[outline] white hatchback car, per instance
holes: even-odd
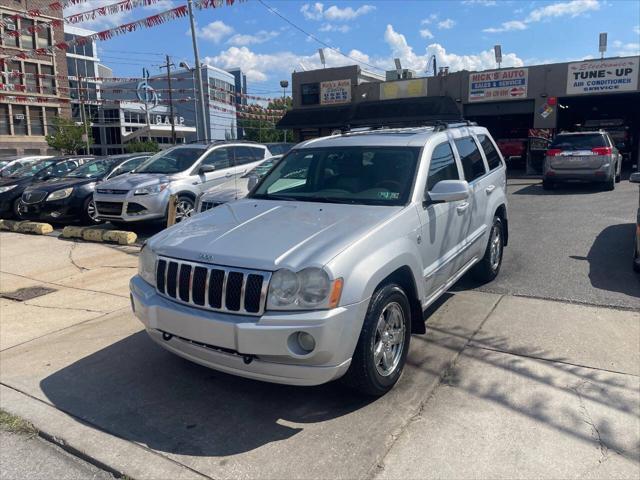
[[[130,281],[132,306],[151,338],[171,352],[211,368],[259,380],[298,385],[316,385],[342,377],[351,386],[369,395],[382,395],[398,381],[404,367],[412,333],[425,333],[423,311],[470,269],[485,282],[498,276],[508,235],[505,164],[487,129],[467,123],[343,134],[304,142],[285,155],[245,198],[208,211],[157,234],[144,245],[139,258],[139,274]]]

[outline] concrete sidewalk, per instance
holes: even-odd
[[[362,399],[333,384],[308,389],[261,383],[222,374],[177,358],[151,342],[129,310],[126,285],[136,266],[135,250],[92,244],[74,244],[51,237],[20,237],[24,249],[59,253],[52,255],[41,254],[32,262],[5,246],[7,237],[2,233],[1,291],[8,291],[17,284],[54,286],[59,291],[23,303],[3,300],[0,336],[0,407],[26,419],[68,447],[132,478],[315,478],[533,477],[610,476],[636,478],[640,473],[640,389],[640,314],[633,312],[475,292],[463,292],[447,296],[429,313],[427,336],[413,336],[406,372],[396,388],[380,400]]]

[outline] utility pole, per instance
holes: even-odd
[[[188,0],[187,7],[188,5],[188,11],[190,22],[195,64],[195,70],[197,74],[196,79],[197,88],[199,93],[200,115],[204,137],[203,140],[208,143],[209,137],[209,133],[206,116],[205,104],[200,61],[197,43],[195,23],[192,4],[192,0]]]
[[[88,131],[88,126],[87,117],[84,100],[82,94],[82,76],[78,76],[78,94],[80,102],[80,118],[83,123],[85,132],[84,135],[84,139],[86,143],[86,154],[89,155],[90,153],[90,149]],[[87,86],[88,88],[88,81]]]
[[[171,72],[171,67],[176,65],[170,62],[170,57],[166,54],[166,61],[165,65],[159,67],[167,69],[167,77],[169,93],[169,106],[170,112],[171,132],[171,136],[173,145],[176,145],[176,137],[174,117],[174,113],[172,95]]]

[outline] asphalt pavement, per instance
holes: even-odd
[[[475,288],[481,291],[561,300],[580,303],[640,310],[640,276],[632,271],[632,252],[639,193],[638,185],[624,180],[612,191],[604,191],[596,185],[578,183],[562,185],[551,191],[543,190],[540,180],[512,179],[508,182],[509,219],[509,245],[505,250],[502,268],[498,278],[487,285],[478,285],[469,277],[464,277],[453,290],[461,291]]]

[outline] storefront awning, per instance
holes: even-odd
[[[392,100],[364,102],[353,104],[347,106],[289,110],[276,126],[281,129],[328,128],[344,129],[352,127],[375,126],[415,126],[429,124],[438,121],[454,121],[463,119],[455,101],[449,97],[418,97]]]

